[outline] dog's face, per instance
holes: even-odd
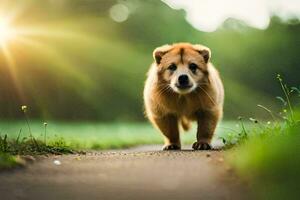
[[[166,45],[156,48],[153,53],[158,68],[158,75],[162,82],[166,84],[175,92],[182,95],[187,94],[192,92],[200,85],[206,80],[208,72],[207,71],[207,64],[210,58],[210,51],[207,47],[200,45],[193,45],[186,43],[181,43],[177,44],[171,45]]]

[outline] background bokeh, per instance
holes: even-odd
[[[258,108],[256,104],[261,104],[276,110],[281,106],[281,102],[274,97],[282,95],[276,76],[279,72],[290,86],[300,86],[300,47],[300,24],[298,19],[283,20],[274,13],[268,27],[262,30],[250,27],[245,22],[230,18],[226,19],[222,25],[215,31],[210,33],[199,31],[185,20],[185,10],[174,10],[162,1],[138,0],[117,1],[111,0],[1,0],[0,21],[7,15],[12,15],[11,26],[16,29],[16,36],[0,47],[0,119],[17,119],[23,117],[20,106],[28,105],[30,117],[45,120],[88,120],[111,121],[144,121],[142,92],[147,70],[153,60],[152,52],[155,47],[165,44],[183,41],[204,44],[212,49],[212,61],[220,72],[224,82],[226,95],[225,106],[225,119],[231,119],[244,115],[249,116],[265,117],[265,112]]]

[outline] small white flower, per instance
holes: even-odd
[[[61,165],[61,162],[59,160],[55,160],[52,162],[56,165]]]
[[[26,105],[22,105],[21,108],[21,109],[25,114],[27,111],[27,106]]]

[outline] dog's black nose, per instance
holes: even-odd
[[[182,86],[187,86],[189,83],[189,77],[186,75],[180,75],[178,78],[179,85]]]

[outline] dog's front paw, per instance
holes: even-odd
[[[179,145],[175,144],[168,144],[170,145],[165,145],[163,148],[164,151],[169,150],[180,150],[181,148]]]
[[[192,147],[194,150],[211,150],[212,148],[210,144],[206,142],[195,142]]]

